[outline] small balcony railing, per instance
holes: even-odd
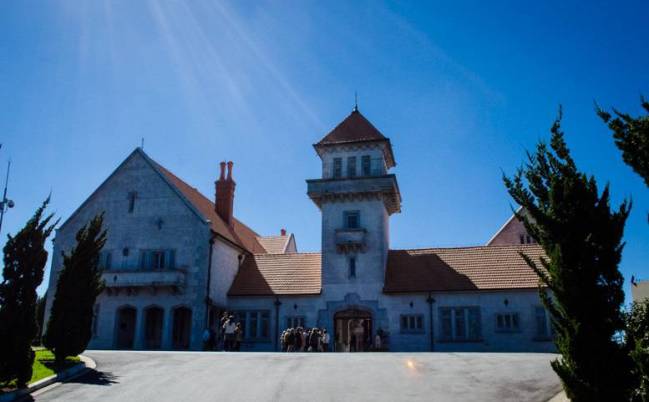
[[[342,229],[336,229],[335,234],[335,240],[337,251],[341,253],[364,251],[366,247],[366,229],[354,229],[344,228]]]
[[[117,293],[124,290],[130,293],[137,292],[142,289],[149,289],[155,292],[160,289],[168,289],[176,293],[181,292],[184,287],[186,280],[186,273],[184,269],[166,269],[164,270],[137,270],[105,271],[102,276],[108,294]]]

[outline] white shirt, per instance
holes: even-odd
[[[230,321],[227,321],[224,325],[225,333],[230,335],[235,333],[236,325],[236,324]]]

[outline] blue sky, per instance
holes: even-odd
[[[507,2],[251,1],[110,1],[67,1],[0,2],[0,132],[2,173],[9,157],[13,161],[9,192],[17,206],[6,214],[1,237],[17,231],[51,190],[53,211],[64,220],[145,137],[145,152],[211,198],[220,160],[234,160],[236,182],[235,214],[261,234],[277,234],[282,226],[296,234],[299,248],[304,251],[320,249],[320,213],[307,197],[305,179],[320,176],[319,160],[311,146],[350,112],[358,90],[360,111],[392,140],[398,165],[395,169],[403,197],[403,212],[391,218],[391,248],[483,245],[511,214],[510,200],[501,181],[502,170],[512,174],[539,139],[547,139],[559,105],[563,105],[566,139],[581,170],[594,174],[601,185],[609,181],[615,203],[632,196],[635,205],[627,225],[622,270],[628,280],[631,274],[649,279],[649,229],[646,218],[649,207],[649,190],[622,161],[609,132],[593,112],[593,102],[638,114],[640,94],[649,95],[648,2]]]

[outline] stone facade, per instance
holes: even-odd
[[[298,254],[295,238],[282,230],[281,235],[263,238],[232,217],[235,184],[231,180],[231,162],[226,180],[223,163],[216,191],[229,194],[228,200],[209,200],[153,161],[140,149],[135,150],[56,232],[45,320],[51,309],[62,252],[69,252],[74,245],[76,232],[95,215],[102,212],[109,237],[102,255],[106,289],[97,299],[90,349],[201,349],[204,329],[211,324],[217,331],[218,314],[230,310],[245,327],[244,351],[278,350],[280,333],[289,326],[324,327],[332,336],[333,349],[349,350],[351,320],[363,323],[366,349],[375,347],[375,335],[382,334],[382,348],[392,351],[554,351],[548,317],[540,303],[537,289],[509,283],[506,288],[481,288],[459,271],[453,275],[472,285],[466,288],[436,286],[430,289],[389,293],[385,289],[390,240],[389,217],[401,210],[401,196],[395,176],[389,172],[395,163],[390,142],[356,111],[315,147],[322,161],[322,178],[308,180],[308,194],[322,213],[322,239],[321,260],[314,271],[300,271],[312,281],[308,291],[299,292],[299,283],[283,288],[296,271],[253,272],[248,280],[256,280],[261,293],[232,292],[233,285],[240,276],[243,262],[255,260],[266,244],[266,257],[280,252]],[[488,246],[530,243],[522,224],[512,217],[490,241]],[[355,130],[364,135],[354,140]],[[444,269],[453,270],[453,266],[439,265]],[[312,272],[320,277],[314,282]]]
[[[103,212],[108,234],[104,252],[110,254],[110,264],[103,275],[108,287],[98,298],[96,308],[97,316],[90,348],[110,349],[117,348],[118,314],[121,308],[133,308],[135,312],[135,336],[132,342],[134,348],[145,348],[144,323],[145,309],[155,306],[163,310],[161,349],[174,349],[172,340],[173,312],[179,307],[190,308],[191,314],[189,349],[199,349],[201,344],[200,335],[204,327],[205,305],[205,286],[211,235],[207,223],[191,209],[178,193],[171,188],[140,152],[134,152],[117,169],[57,231],[55,238],[46,312],[48,318],[56,286],[57,274],[62,262],[61,252],[69,252],[74,245],[76,232],[96,214]],[[142,253],[146,250],[173,250],[175,264],[155,271],[141,269]],[[173,273],[181,278],[180,283],[174,279],[163,281],[165,273]],[[136,194],[131,213],[129,212],[130,194]]]

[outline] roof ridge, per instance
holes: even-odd
[[[309,255],[320,255],[323,253],[321,252],[297,252],[293,253],[254,253],[253,256],[290,256]]]
[[[521,248],[519,247],[527,248],[538,247],[542,248],[542,246],[538,244],[507,244],[505,245],[487,245],[465,246],[439,247],[410,248],[402,249],[390,249],[387,251],[412,251],[435,250],[446,250],[469,249],[491,249],[514,248]]]

